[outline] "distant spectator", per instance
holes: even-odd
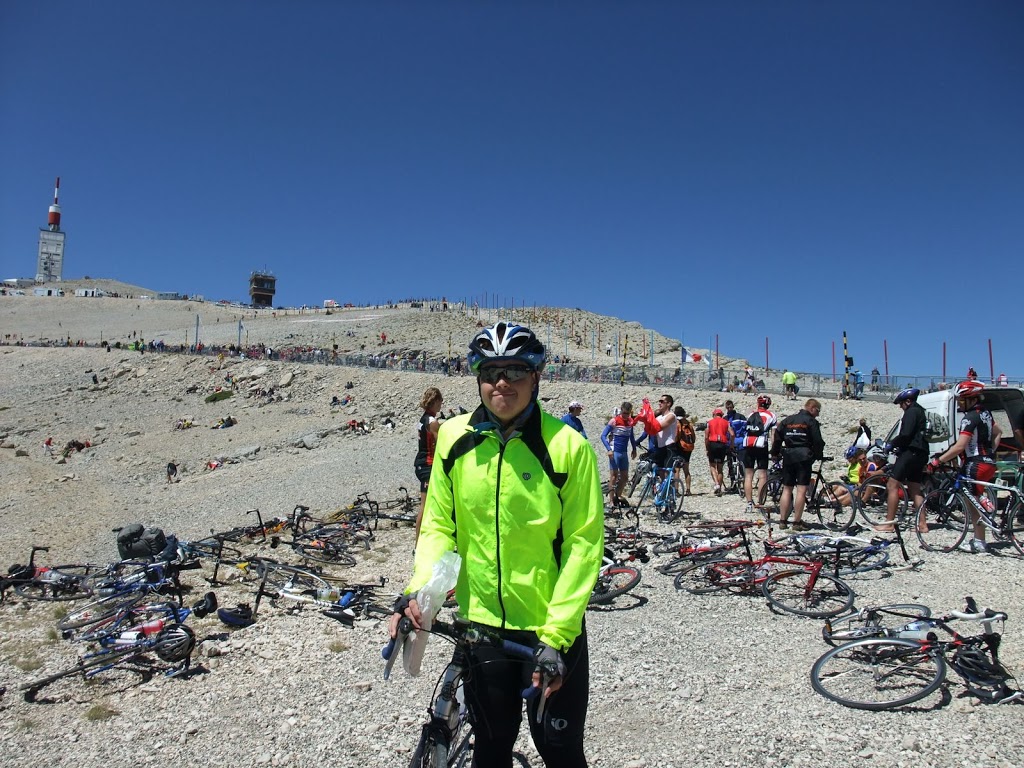
[[[585,429],[580,418],[583,409],[583,405],[579,401],[573,400],[568,406],[568,412],[563,416],[561,420],[582,434],[583,438],[587,438]]]

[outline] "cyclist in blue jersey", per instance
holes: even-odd
[[[602,432],[600,439],[608,454],[611,477],[609,493],[609,502],[613,507],[625,504],[622,494],[628,479],[629,469],[630,447],[632,456],[635,460],[637,454],[636,447],[639,443],[634,434],[633,428],[637,421],[633,416],[633,404],[625,400],[621,405],[618,413],[608,423]]]

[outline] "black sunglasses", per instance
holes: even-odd
[[[490,384],[496,384],[502,377],[509,383],[517,382],[527,377],[533,371],[529,368],[521,366],[510,366],[508,367],[497,367],[481,368],[479,372],[479,379],[484,382]]]

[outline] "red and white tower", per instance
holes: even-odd
[[[56,178],[53,203],[49,208],[47,229],[40,229],[36,279],[36,283],[60,282],[62,278],[64,249],[66,234],[60,229],[61,211],[58,201],[59,193],[60,177]]]
[[[48,226],[50,231],[60,231],[60,224],[61,210],[58,203],[60,182],[60,177],[56,177],[53,204],[49,207],[48,220]]]

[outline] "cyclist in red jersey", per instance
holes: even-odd
[[[722,470],[729,448],[735,437],[733,429],[728,420],[724,418],[724,411],[720,408],[715,408],[705,430],[705,446],[708,457],[710,471],[716,496],[721,496],[723,481]]]
[[[952,446],[929,463],[931,470],[959,455],[964,455],[963,473],[973,479],[990,483],[996,475],[995,449],[999,442],[1001,431],[990,411],[982,406],[985,385],[977,380],[966,380],[957,385],[954,390],[958,408],[962,413],[958,439]],[[971,553],[986,553],[985,527],[973,507],[970,511],[974,527],[974,538],[968,546]],[[974,493],[982,507],[989,511],[994,510],[994,504],[985,490],[985,486],[974,485]]]

